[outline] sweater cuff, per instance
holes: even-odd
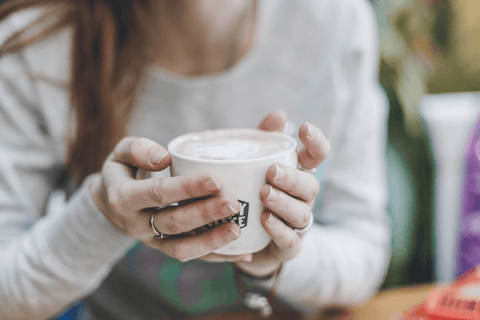
[[[113,226],[96,206],[89,192],[91,184],[94,180],[101,177],[97,174],[93,174],[87,178],[81,187],[69,202],[65,213],[44,225],[51,230],[43,230],[43,234],[46,235],[45,244],[52,254],[65,268],[75,270],[77,275],[93,275],[99,272],[105,274],[121,259],[135,240]]]

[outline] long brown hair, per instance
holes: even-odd
[[[120,138],[126,134],[126,121],[130,110],[134,102],[139,85],[145,74],[145,68],[151,61],[154,30],[150,7],[151,0],[8,0],[0,8],[0,22],[19,10],[34,7],[42,7],[47,9],[42,17],[6,40],[0,48],[0,56],[19,51],[30,44],[40,40],[53,33],[68,27],[73,28],[72,71],[69,86],[71,104],[76,120],[75,135],[69,144],[66,164],[72,177],[79,183],[89,174],[98,171],[106,157]],[[42,21],[56,21],[45,26]]]

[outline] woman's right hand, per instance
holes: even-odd
[[[164,178],[152,178],[141,180],[135,178],[138,170],[159,171],[169,167],[172,158],[165,149],[150,139],[128,137],[121,140],[106,160],[102,168],[101,177],[92,184],[90,191],[95,203],[105,216],[115,227],[147,245],[160,250],[182,262],[204,256],[222,247],[238,238],[241,232],[239,227],[233,222],[223,224],[205,232],[197,233],[192,231],[208,223],[236,213],[240,211],[240,203],[231,195],[218,195],[222,189],[222,182],[215,176],[206,174]],[[154,221],[155,227],[164,234],[173,235],[168,238],[158,239],[149,224],[150,219],[157,210]],[[240,255],[238,256],[221,256],[222,261],[250,260],[252,255]],[[179,202],[188,203],[183,205],[171,205]]]

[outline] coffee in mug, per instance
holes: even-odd
[[[296,140],[280,132],[271,132],[254,129],[220,129],[191,133],[180,136],[171,141],[167,147],[173,159],[170,168],[172,176],[191,175],[201,173],[213,173],[223,181],[223,193],[233,195],[241,203],[241,209],[239,213],[218,221],[213,221],[204,227],[213,228],[220,224],[233,221],[241,228],[241,236],[226,246],[216,251],[216,253],[233,255],[256,252],[267,246],[271,239],[261,225],[260,218],[265,209],[260,199],[260,190],[266,182],[266,173],[269,166],[276,162],[295,167],[297,166]]]

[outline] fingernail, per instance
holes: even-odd
[[[308,138],[312,138],[313,134],[313,129],[311,124],[307,122],[306,121],[307,127],[307,136]]]
[[[276,222],[274,216],[273,218],[273,214],[269,213],[269,217],[268,217],[267,221],[270,225],[274,225],[275,223]]]
[[[150,162],[155,166],[159,164],[164,157],[169,153],[162,150],[157,150],[152,154],[150,158]]]
[[[233,228],[231,228],[227,230],[226,235],[226,240],[230,242],[235,240],[240,237],[240,234],[236,232]]]
[[[276,165],[276,172],[274,180],[277,181],[279,181],[284,180],[287,174],[286,170],[281,165],[277,164]]]
[[[225,214],[229,214],[227,215],[233,214],[239,212],[229,203],[225,203],[222,207],[222,212]]]
[[[279,192],[274,188],[271,186],[269,186],[269,194],[267,198],[267,201],[273,202],[278,200],[280,196]]]
[[[220,187],[216,180],[212,178],[208,178],[204,183],[204,186],[207,191],[216,191],[220,190]]]

